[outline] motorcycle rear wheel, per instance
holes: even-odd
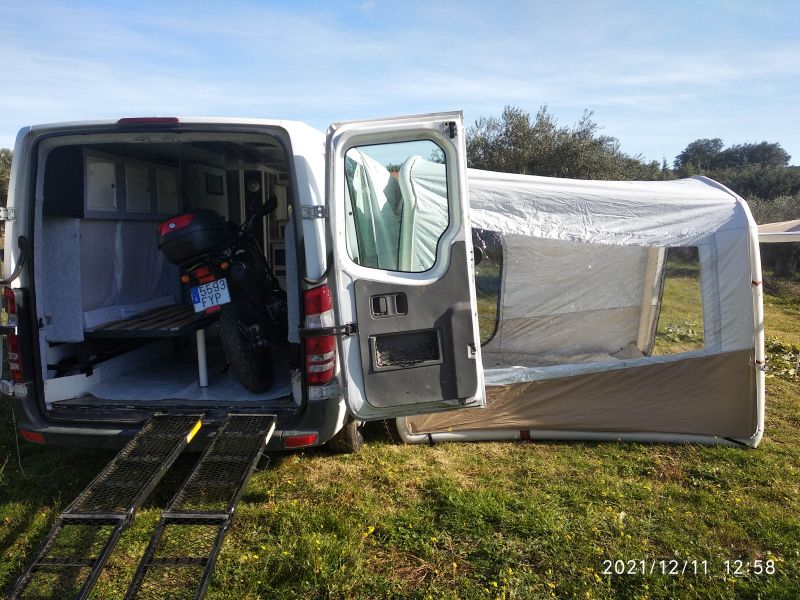
[[[264,392],[272,386],[274,377],[271,350],[267,347],[258,347],[254,346],[247,334],[245,325],[240,321],[235,305],[231,303],[223,306],[220,317],[220,330],[222,345],[231,370],[238,381],[248,390],[255,393]]]

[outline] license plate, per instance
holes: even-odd
[[[212,307],[226,304],[231,301],[228,287],[225,277],[217,280],[191,288],[190,291],[195,313],[202,312]]]

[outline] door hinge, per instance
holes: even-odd
[[[2,380],[0,383],[0,393],[7,396],[21,397],[22,398],[27,397],[28,393],[28,388],[26,383],[17,383],[7,380]]]
[[[348,323],[339,326],[316,328],[318,327],[306,328],[299,328],[298,331],[301,338],[327,336],[335,335],[336,336],[349,336],[354,335],[358,332],[357,323]]]
[[[335,398],[339,398],[345,396],[345,389],[337,383],[335,384],[331,384],[324,386],[308,386],[308,395],[309,399],[314,400]]]
[[[15,208],[4,207],[0,207],[0,221],[11,221],[15,220]]]
[[[443,129],[446,134],[452,139],[456,137],[458,132],[456,123],[454,121],[443,123]]]
[[[301,208],[301,215],[302,219],[324,219],[328,218],[329,212],[327,206],[317,205],[312,206],[304,205]]]

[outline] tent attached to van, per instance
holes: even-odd
[[[714,443],[757,446],[764,430],[763,316],[758,231],[745,201],[723,186],[704,177],[662,182],[590,181],[547,178],[470,170],[468,174],[472,224],[476,244],[485,257],[477,267],[477,286],[488,406],[483,410],[469,409],[397,419],[402,438],[408,442],[519,439],[612,439]],[[402,218],[406,238],[401,246],[412,257],[430,251],[426,225],[439,217],[426,211],[425,195],[444,195],[444,165],[418,158],[399,170],[399,187],[414,186],[418,203]],[[681,320],[688,310],[695,322]]]

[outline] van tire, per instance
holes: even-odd
[[[342,454],[348,454],[357,452],[363,446],[364,442],[362,431],[363,423],[357,420],[349,419],[338,433],[326,443],[326,447],[331,451]]]
[[[244,331],[235,307],[232,303],[223,307],[220,316],[220,332],[223,349],[231,370],[238,381],[249,391],[257,393],[265,391],[272,386],[274,373],[271,352],[269,348],[255,348]]]

